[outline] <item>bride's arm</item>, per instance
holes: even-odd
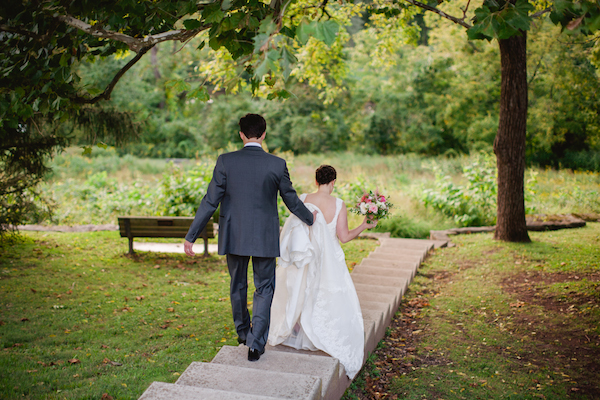
[[[349,230],[348,226],[347,209],[345,203],[342,203],[342,208],[338,217],[336,229],[337,235],[339,239],[342,243],[348,242],[356,238],[362,231],[375,227],[377,224],[376,220],[369,223],[367,217],[365,217],[362,223],[356,228]]]

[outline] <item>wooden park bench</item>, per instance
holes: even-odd
[[[134,254],[133,245],[133,239],[136,237],[185,238],[194,217],[149,217],[127,216],[122,216],[118,218],[120,237],[127,237],[129,240],[129,254]],[[215,230],[213,222],[213,217],[198,237],[203,237],[204,243],[204,256],[208,256],[208,238],[215,238]]]

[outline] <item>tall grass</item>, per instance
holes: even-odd
[[[359,191],[377,189],[388,196],[394,205],[391,219],[381,222],[377,230],[386,230],[398,237],[426,237],[429,231],[457,226],[456,218],[423,206],[423,193],[436,188],[436,175],[448,176],[447,181],[455,185],[465,185],[470,182],[463,172],[466,167],[475,163],[479,156],[443,157],[424,157],[413,154],[389,156],[381,156],[347,153],[332,153],[295,156],[291,153],[278,154],[287,160],[292,180],[299,193],[315,191],[314,172],[320,164],[330,164],[338,170],[338,177],[334,195],[344,199],[348,207],[353,205],[354,198]],[[114,149],[95,149],[92,156],[83,156],[80,149],[69,149],[56,157],[53,163],[54,171],[42,188],[44,194],[54,200],[56,206],[54,224],[115,223],[117,214],[159,215],[178,201],[159,189],[176,181],[179,190],[186,185],[183,179],[173,179],[173,164],[167,160],[142,159],[128,155],[120,157]],[[526,172],[527,190],[526,206],[530,213],[545,214],[556,214],[600,212],[600,174],[591,172],[573,172],[569,170],[543,170],[532,168]],[[200,160],[177,160],[178,173],[184,176],[200,164],[209,173],[215,160],[211,157]],[[351,226],[360,223],[360,217],[350,214],[349,219]],[[201,201],[187,196],[190,203]],[[282,204],[280,212],[286,211]]]

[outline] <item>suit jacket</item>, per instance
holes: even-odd
[[[306,224],[313,225],[313,215],[298,197],[292,185],[285,160],[267,153],[259,147],[248,146],[238,151],[224,154],[218,157],[208,189],[197,210],[195,218],[186,236],[187,241],[194,242],[220,204],[218,251],[219,255],[230,254],[263,257],[278,257],[280,253],[279,246],[279,236],[280,228],[277,207],[277,198],[278,192],[288,209]]]

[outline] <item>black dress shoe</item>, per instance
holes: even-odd
[[[238,336],[237,340],[239,344],[247,345],[246,344],[246,340],[244,339],[242,339]]]
[[[255,349],[250,348],[248,352],[248,360],[253,362],[259,360],[261,355],[264,353],[264,350],[260,351]]]

